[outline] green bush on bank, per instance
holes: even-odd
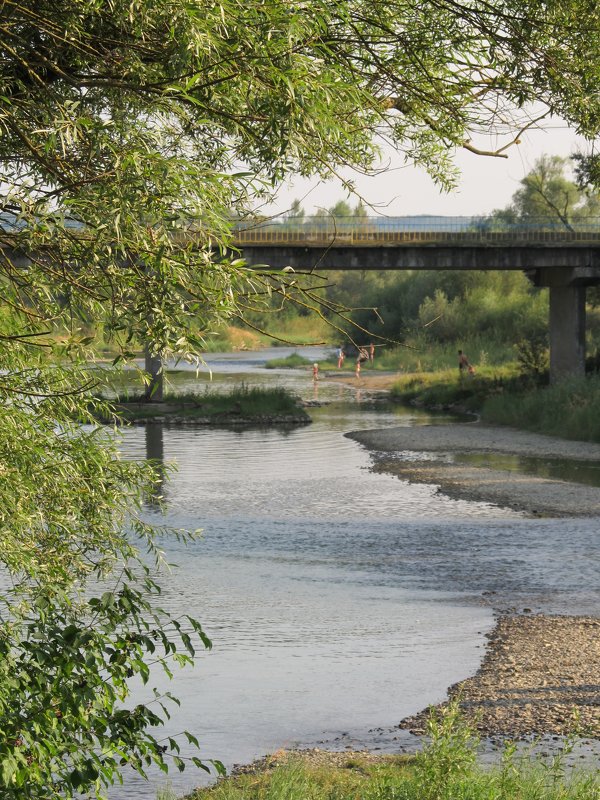
[[[534,391],[499,394],[486,399],[482,409],[482,418],[489,422],[508,425],[542,433],[578,440],[600,442],[600,375],[594,374],[583,378],[562,382],[556,385],[538,388]]]
[[[554,386],[539,386],[533,378],[521,374],[518,365],[513,363],[499,368],[479,368],[474,376],[458,377],[458,369],[426,373],[415,373],[401,376],[391,389],[391,396],[395,401],[432,408],[442,407],[479,413],[484,421],[582,441],[600,442],[600,375],[595,373],[584,378],[566,381]]]
[[[313,362],[309,359],[299,355],[298,353],[292,353],[286,357],[271,359],[265,363],[265,369],[274,369],[287,368],[291,369],[310,366]]]
[[[526,753],[519,757],[513,744],[506,745],[498,766],[484,768],[476,761],[480,740],[461,718],[455,704],[441,712],[432,712],[428,725],[428,742],[417,756],[387,756],[373,761],[359,754],[321,760],[316,763],[302,753],[292,754],[280,765],[225,780],[210,788],[197,790],[186,800],[599,800],[600,780],[598,771],[588,773],[566,767],[564,757],[573,743],[568,740],[562,750],[548,760]]]

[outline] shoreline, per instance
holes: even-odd
[[[488,635],[483,661],[475,674],[448,689],[448,700],[437,706],[443,708],[454,699],[482,736],[524,740],[532,736],[567,736],[574,731],[573,711],[579,715],[582,734],[594,740],[600,739],[600,617],[516,614],[499,616],[495,626]],[[371,451],[374,471],[393,474],[404,480],[438,485],[439,491],[451,497],[486,502],[516,510],[530,517],[591,517],[600,515],[600,488],[567,481],[528,475],[520,471],[457,463],[453,459],[457,454],[500,455],[594,464],[600,462],[600,444],[576,442],[518,430],[470,422],[353,432],[346,435]],[[419,735],[423,733],[427,709],[400,722],[398,727]]]
[[[525,740],[541,736],[565,737],[574,735],[600,741],[600,618],[586,616],[504,615],[499,617],[494,628],[486,636],[488,641],[482,662],[476,674],[448,688],[448,700],[436,705],[436,709],[444,709],[455,700],[464,717],[482,736],[496,740]],[[398,727],[417,735],[424,734],[428,710],[424,710],[401,721]]]
[[[590,464],[600,463],[600,444],[566,440],[506,427],[493,426],[475,422],[443,424],[361,431],[345,434],[369,450],[373,458],[372,471],[390,473],[406,481],[438,485],[439,491],[452,498],[486,502],[518,511],[533,517],[587,517],[600,516],[600,488],[568,481],[528,474],[517,469],[502,469],[497,466],[475,465],[457,462],[454,456],[509,456]]]

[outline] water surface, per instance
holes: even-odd
[[[165,541],[165,551],[179,567],[164,579],[164,607],[199,617],[214,642],[213,651],[200,657],[196,668],[178,673],[172,690],[184,701],[170,724],[169,733],[188,728],[200,737],[203,756],[219,758],[229,765],[244,762],[282,746],[334,743],[336,738],[392,750],[407,743],[380,732],[390,730],[401,718],[444,698],[446,687],[476,671],[484,644],[483,634],[493,625],[493,607],[572,613],[597,611],[599,554],[596,520],[527,520],[515,512],[488,504],[452,500],[438,493],[435,486],[418,485],[369,471],[370,453],[344,435],[348,430],[434,422],[423,413],[371,405],[339,381],[315,386],[305,373],[273,375],[256,364],[239,363],[230,373],[217,373],[223,386],[236,382],[283,382],[305,397],[329,402],[312,410],[313,425],[298,428],[233,430],[150,426],[123,431],[123,451],[131,458],[161,455],[166,462],[177,462],[178,471],[164,488],[167,507],[165,518],[149,505],[146,515],[155,522],[205,530],[202,539],[187,548]],[[112,797],[154,799],[155,787],[129,777],[124,788],[115,790]],[[202,782],[202,775],[188,770],[170,777],[179,794]]]

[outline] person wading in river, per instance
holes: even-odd
[[[369,354],[366,348],[360,348],[358,354],[356,364],[356,375],[357,379],[360,376],[361,366],[364,363],[369,360]]]

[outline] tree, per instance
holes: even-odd
[[[573,230],[573,225],[580,219],[592,216],[598,213],[598,197],[595,193],[583,191],[576,183],[564,175],[569,160],[556,156],[543,155],[535,164],[533,168],[521,181],[521,187],[513,196],[512,202],[508,208],[494,212],[491,218],[497,223],[531,223],[537,227],[542,226],[553,228],[557,226]]]
[[[295,199],[292,203],[290,208],[286,215],[287,219],[292,220],[297,220],[299,221],[303,219],[305,215],[305,212],[301,205],[300,200]]]
[[[457,146],[477,151],[472,136],[510,123],[509,113],[534,101],[548,113],[559,114],[586,135],[596,136],[599,123],[598,73],[598,9],[584,0],[468,3],[397,0],[266,0],[260,3],[133,0],[0,0],[0,161],[2,165],[0,221],[0,367],[3,528],[0,556],[9,580],[1,623],[0,782],[3,798],[69,797],[111,784],[124,764],[142,771],[152,760],[164,769],[176,746],[156,742],[151,731],[163,715],[149,706],[127,709],[127,680],[134,674],[149,679],[148,660],[189,659],[207,640],[197,622],[164,619],[152,607],[156,585],[138,551],[153,547],[153,534],[136,516],[145,482],[157,479],[150,470],[120,462],[117,449],[99,430],[83,427],[102,403],[90,396],[111,374],[87,367],[97,354],[97,327],[122,351],[115,361],[130,359],[136,343],[146,343],[150,356],[197,358],[205,337],[221,322],[246,313],[273,295],[302,304],[319,302],[312,286],[295,296],[299,276],[249,268],[230,250],[232,217],[240,220],[288,174],[331,176],[348,164],[368,172],[377,159],[376,133],[383,134],[407,158],[425,166],[444,187],[453,184],[452,152]],[[516,114],[509,140],[530,123]],[[111,580],[113,588],[96,592],[97,584]]]

